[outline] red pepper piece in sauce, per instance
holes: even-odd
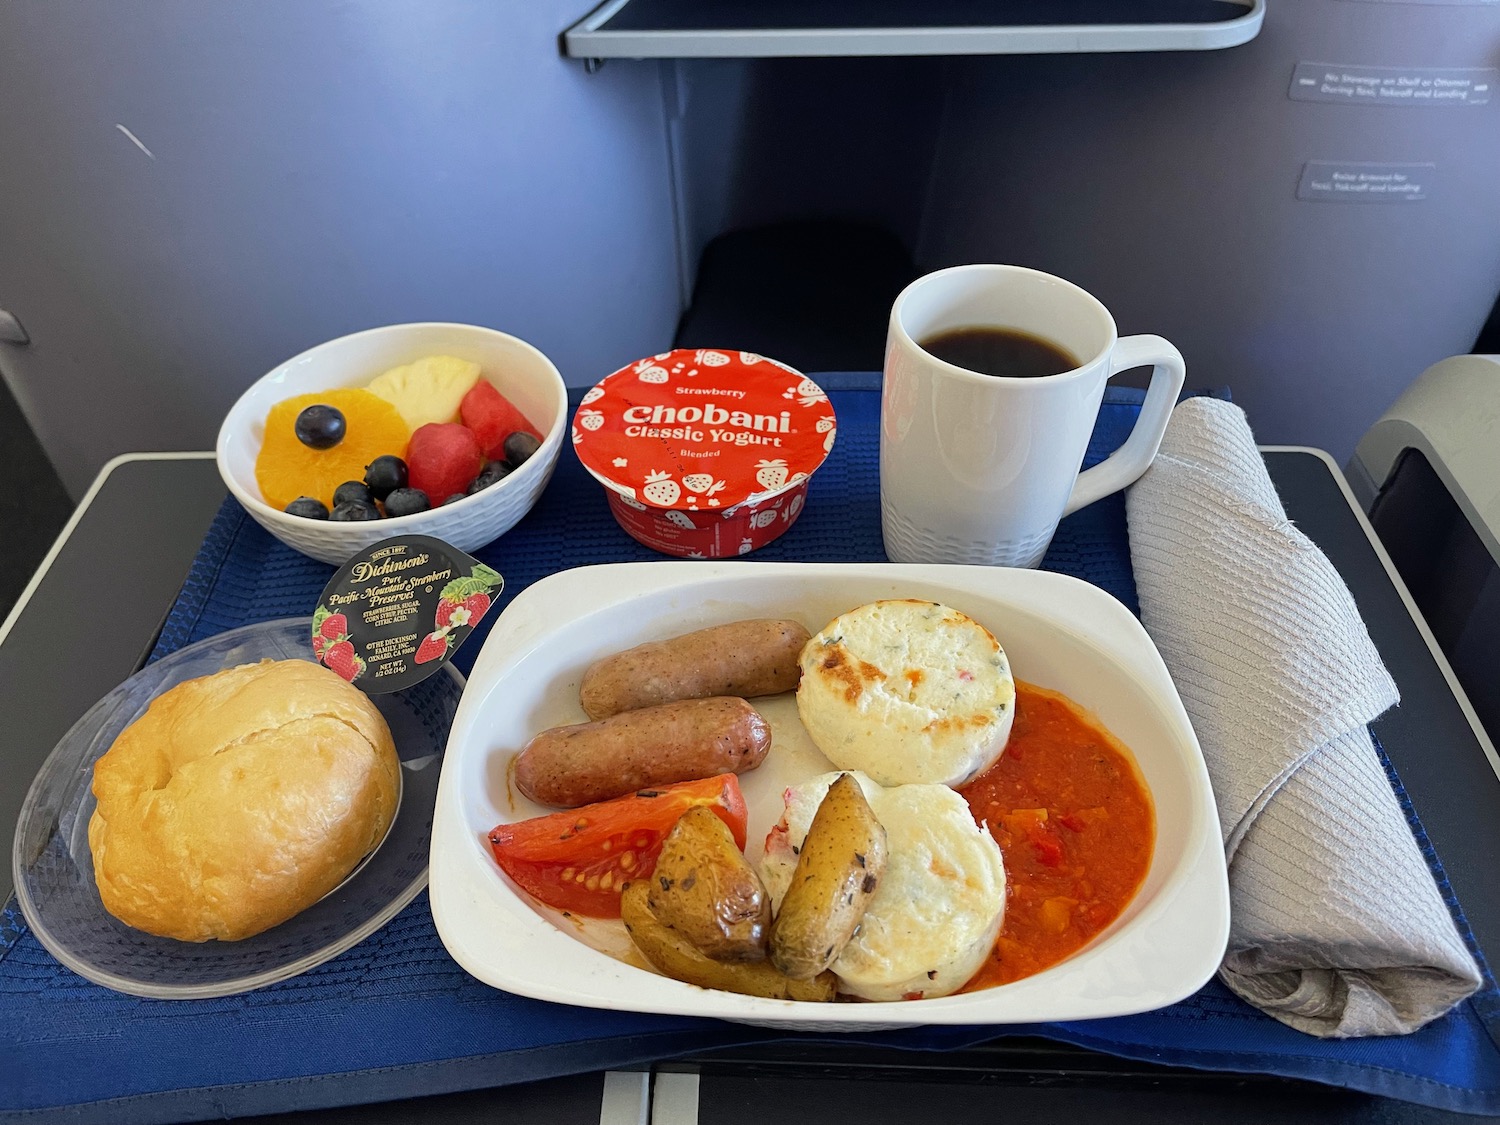
[[[1029,831],[1028,838],[1036,852],[1038,861],[1046,867],[1057,867],[1062,864],[1063,852],[1061,842],[1038,823]]]

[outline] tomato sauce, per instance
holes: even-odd
[[[1127,750],[1061,694],[1018,682],[1015,721],[1006,750],[996,765],[960,791],[978,821],[986,823],[1002,850],[1007,874],[1007,900],[1004,924],[990,957],[964,991],[1005,984],[1042,971],[1075,953],[1113,922],[1138,891],[1150,866],[1155,832],[1153,805]]]

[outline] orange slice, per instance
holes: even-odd
[[[331,509],[334,490],[343,482],[362,480],[366,466],[384,453],[403,457],[411,434],[399,411],[388,401],[364,389],[345,389],[300,395],[278,402],[268,413],[264,438],[256,462],[256,478],[265,502],[280,511],[300,496],[316,497]],[[344,413],[347,433],[339,444],[323,451],[306,446],[296,437],[294,424],[301,411],[314,404],[330,405]]]

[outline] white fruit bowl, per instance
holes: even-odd
[[[466,552],[482,547],[512,528],[538,500],[556,465],[567,424],[566,386],[554,364],[532,345],[495,329],[455,323],[412,323],[375,328],[328,341],[289,359],[255,382],[232,407],[220,428],[216,448],[217,467],[229,491],[259,524],[285,544],[322,562],[338,565],[368,545],[396,535],[421,534],[437,537]],[[292,516],[265,503],[256,481],[255,462],[262,443],[266,416],[276,402],[302,393],[364,386],[388,369],[431,355],[451,355],[480,364],[482,373],[545,437],[533,456],[500,482],[460,501],[412,515],[365,522],[335,522]]]

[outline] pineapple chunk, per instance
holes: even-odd
[[[370,383],[367,389],[393,405],[413,432],[427,423],[450,423],[459,421],[460,402],[478,380],[481,370],[478,364],[451,356],[423,357],[410,364],[388,370]]]

